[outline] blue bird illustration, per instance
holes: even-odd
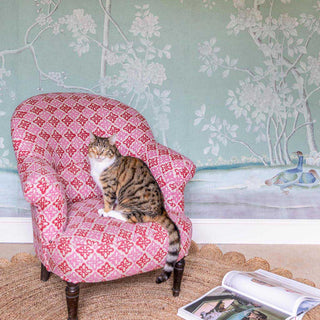
[[[309,188],[314,187],[319,185],[320,181],[320,179],[318,173],[313,169],[312,169],[307,172],[303,172],[299,179],[299,181],[294,184],[296,186]]]
[[[298,151],[294,153],[297,154],[298,158],[298,163],[296,168],[289,169],[282,171],[270,179],[266,180],[265,184],[269,186],[274,185],[279,186],[282,191],[286,188],[290,187],[294,184],[298,182],[303,172],[303,155],[301,151]]]

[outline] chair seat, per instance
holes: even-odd
[[[103,207],[103,201],[99,198],[92,198],[68,205],[68,220],[66,230],[48,245],[49,258],[47,262],[46,268],[68,282],[76,283],[83,282],[96,282],[114,280],[119,278],[153,270],[164,266],[168,245],[167,231],[158,223],[140,223],[134,224],[107,217],[100,217],[97,210]],[[180,231],[181,241],[180,259],[185,256],[190,245],[191,233],[191,222],[187,217],[171,213],[170,216],[177,225]]]

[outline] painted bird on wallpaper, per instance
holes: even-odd
[[[288,191],[284,191],[284,189],[290,187],[296,183],[298,183],[301,176],[303,172],[303,155],[301,151],[298,151],[294,153],[297,154],[298,158],[298,163],[296,168],[289,169],[282,171],[270,179],[266,180],[265,184],[269,186],[274,185],[279,186],[282,191],[286,192]]]
[[[303,172],[299,179],[299,181],[294,184],[296,186],[309,188],[314,187],[319,185],[320,181],[319,175],[318,174],[316,170],[312,169],[307,172]]]

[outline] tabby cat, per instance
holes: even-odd
[[[137,158],[128,156],[122,156],[116,146],[116,135],[106,138],[101,137],[91,134],[91,140],[89,144],[88,151],[91,167],[91,174],[103,193],[104,209],[99,209],[99,214],[108,217],[112,217],[133,223],[150,222],[158,222],[168,231],[169,237],[169,246],[164,269],[156,281],[158,283],[164,282],[170,277],[178,258],[180,247],[180,236],[178,228],[170,218],[165,210],[163,196],[158,184],[146,164],[141,160]]]

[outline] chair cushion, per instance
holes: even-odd
[[[46,268],[67,281],[75,283],[82,282],[97,282],[111,280],[153,270],[164,266],[168,245],[168,238],[166,230],[157,223],[140,223],[134,224],[106,217],[99,217],[97,210],[103,207],[103,201],[99,198],[94,198],[68,205],[68,224],[66,230],[58,237],[48,245],[48,259],[40,259],[47,262]],[[172,213],[171,217],[179,227],[181,238],[181,247],[179,259],[186,255],[190,246],[191,232],[191,221],[183,215],[176,215]]]

